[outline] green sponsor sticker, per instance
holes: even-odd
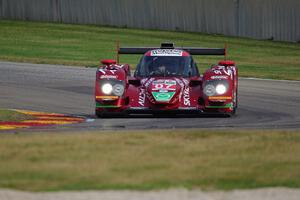
[[[152,94],[156,101],[167,102],[171,100],[175,93],[176,92],[152,92]]]
[[[101,104],[98,102],[96,102],[96,108],[118,108],[121,106],[113,105],[105,105]]]
[[[207,106],[207,108],[232,108],[233,106],[233,104],[231,103],[228,104],[220,106]]]

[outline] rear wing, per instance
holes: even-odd
[[[150,50],[159,49],[176,49],[183,50],[189,52],[189,54],[194,55],[222,55],[226,56],[226,47],[224,48],[212,48],[192,47],[175,47],[173,43],[162,43],[160,47],[124,47],[118,48],[118,54],[144,54]]]

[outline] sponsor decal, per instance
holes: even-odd
[[[220,66],[216,67],[214,70],[213,68],[213,72],[217,75],[222,75],[223,73],[231,77],[232,80],[233,76],[233,72],[231,67]]]
[[[172,49],[159,49],[155,50],[152,50],[151,52],[151,56],[182,56],[183,52],[182,50]]]
[[[184,88],[185,84],[180,80],[181,79],[175,78],[176,82],[180,85],[181,88]]]
[[[112,74],[116,74],[114,73],[118,70],[109,70]]]
[[[228,79],[228,76],[211,76],[211,79]]]
[[[186,110],[198,110],[197,107],[180,107],[177,109]]]
[[[149,78],[151,79],[147,79],[149,80],[145,82],[145,86],[146,88],[151,84],[154,79],[155,78]]]
[[[112,100],[117,99],[120,97],[118,96],[96,96],[96,99],[110,99],[108,100],[114,99]]]
[[[149,94],[147,91],[146,95],[147,99],[153,103],[155,103],[155,100],[152,94]]]
[[[161,93],[165,93],[169,91],[166,89],[160,89],[159,92]]]
[[[225,67],[223,70],[225,74],[228,74],[226,75],[231,76],[232,74],[232,70],[231,69],[227,69],[226,71]]]
[[[113,67],[119,68],[123,68],[124,65],[114,64]]]
[[[109,67],[107,66],[103,68],[100,68],[97,70],[103,74],[106,74],[110,72],[110,74],[115,74],[116,71],[123,67],[123,65],[110,65]]]
[[[186,87],[184,90],[183,97],[184,101],[184,105],[187,106],[191,106],[190,99],[190,92],[189,87]]]
[[[236,75],[236,68],[234,67],[230,67],[232,70],[234,75]]]
[[[163,92],[165,93],[157,92],[152,92],[153,96],[154,97],[156,101],[163,102],[167,102],[171,100],[175,93],[176,92]]]
[[[116,75],[101,75],[100,78],[102,79],[106,79],[104,78],[109,79],[116,79],[119,77]]]
[[[183,98],[183,102],[185,106],[191,106],[190,97],[190,89],[188,85],[189,81],[186,79],[180,79],[176,78],[175,80],[176,80],[179,85],[180,85],[181,89],[179,96],[180,98],[178,99],[182,100]]]
[[[110,105],[102,104],[98,102],[96,102],[96,108],[119,108],[122,106],[118,105]]]
[[[228,104],[219,106],[206,106],[206,108],[226,108],[233,109],[233,104],[231,103]]]
[[[139,94],[139,96],[138,101],[139,105],[144,107],[145,103],[146,96],[145,91],[145,89],[143,88],[141,88]]]
[[[180,86],[179,100],[181,101],[182,96],[184,87],[186,86],[184,84],[180,79],[176,78],[175,79],[176,81]]]
[[[211,100],[230,100],[233,98],[230,96],[209,96],[208,99]]]
[[[135,110],[146,110],[148,108],[146,107],[130,107],[130,109]]]
[[[186,87],[189,83],[189,80],[185,79],[182,79],[182,80]]]
[[[102,74],[106,74],[106,71],[103,69],[99,69],[99,70]]]
[[[141,78],[141,83],[143,86],[148,79],[146,78],[142,79]]]
[[[222,75],[222,72],[220,70],[214,69],[213,72],[218,75]]]

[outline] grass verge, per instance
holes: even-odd
[[[26,120],[33,119],[33,117],[28,115],[23,114],[16,111],[10,110],[0,109],[0,122],[17,122]]]
[[[163,31],[148,30],[126,29],[88,25],[78,25],[47,23],[41,23],[0,20],[0,59],[10,61],[40,63],[92,66],[97,66],[100,60],[106,58],[115,58],[115,51],[116,41],[120,41],[123,46],[158,46],[161,42],[168,41],[175,42],[177,46],[223,47],[225,42],[229,44],[229,58],[237,62],[241,76],[281,79],[300,80],[300,47],[299,43],[294,43],[267,41],[260,41],[258,40],[197,33],[190,33]],[[197,62],[201,72],[203,72],[212,64],[216,63],[221,57],[195,56]],[[140,56],[122,56],[121,62],[130,63],[133,67],[138,61]]]
[[[300,187],[300,132],[272,131],[221,131],[187,130],[172,130],[152,131],[131,131],[60,134],[35,134],[1,135],[0,146],[0,187],[34,191],[76,190],[93,189],[136,189],[140,190],[155,189],[163,189],[173,187],[212,189],[226,189],[269,187],[273,186]]]

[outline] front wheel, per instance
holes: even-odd
[[[102,118],[104,114],[104,112],[103,111],[95,110],[95,114],[98,118]]]
[[[127,116],[125,112],[111,112],[103,111],[95,110],[95,115],[99,118],[123,118]]]
[[[232,93],[234,94],[233,98],[233,103],[232,101],[233,105],[233,109],[231,113],[233,115],[235,115],[238,107],[238,96],[237,91]]]

